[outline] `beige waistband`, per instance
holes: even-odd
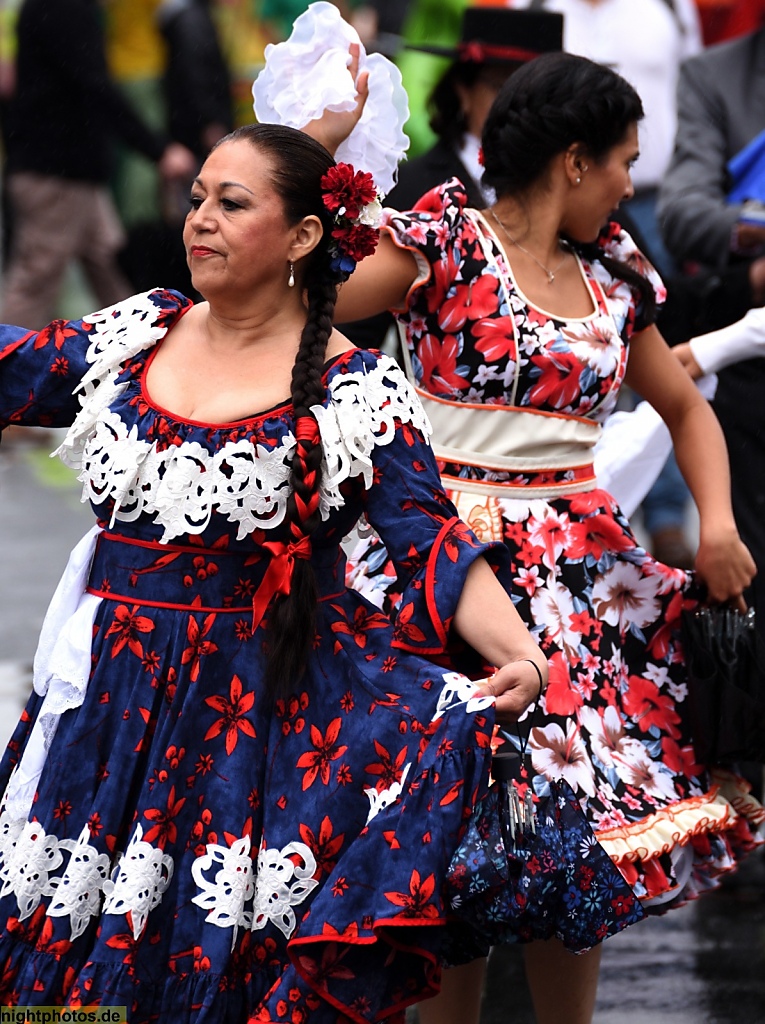
[[[592,463],[592,451],[601,434],[601,425],[591,421],[516,407],[449,402],[434,397],[418,387],[417,391],[433,428],[433,449],[438,459],[505,472],[531,472],[556,471],[581,468]]]

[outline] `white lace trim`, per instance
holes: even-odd
[[[392,784],[387,789],[381,790],[377,790],[373,787],[365,788],[364,792],[370,801],[370,810],[366,822],[366,826],[370,823],[372,819],[396,801],[402,792],[406,778],[411,767],[411,762],[404,767],[400,780]]]
[[[155,444],[138,438],[135,426],[129,429],[110,406],[125,386],[115,384],[123,362],[152,345],[166,332],[151,325],[150,314],[156,319],[160,311],[145,294],[87,318],[99,326],[87,354],[92,367],[82,385],[82,409],[56,453],[67,465],[80,470],[84,499],[98,504],[110,498],[114,504],[111,525],[118,521],[132,521],[147,513],[164,529],[161,541],[205,531],[214,510],[238,526],[237,539],[242,540],[257,528],[270,529],[282,524],[289,493],[290,466],[296,441],[289,432],[276,448],[268,448],[243,439],[225,444],[212,454],[197,442],[183,442],[160,451]],[[430,427],[418,398],[393,359],[384,355],[371,370],[336,374],[329,386],[329,406],[313,408],[319,424],[325,457],[320,509],[323,520],[343,502],[339,487],[348,477],[363,476],[366,486],[372,485],[372,449],[391,443],[395,433],[395,418],[430,435]],[[133,321],[136,325],[136,339],[128,331]]]
[[[254,871],[250,851],[250,837],[245,835],[230,847],[207,843],[206,850],[192,865],[192,876],[201,892],[192,899],[195,904],[209,911],[204,921],[222,928],[232,928],[232,950],[240,927],[245,927],[254,931],[263,929],[271,921],[289,939],[298,925],[293,907],[302,903],[319,882],[313,876],[316,871],[316,861],[309,847],[299,842],[291,842],[282,849],[261,847]],[[211,879],[204,877],[216,864],[220,866]],[[292,856],[300,857],[302,865],[293,863]]]
[[[131,914],[133,935],[136,940],[140,937],[149,914],[160,902],[172,879],[174,867],[172,858],[143,840],[143,827],[138,823],[126,850],[122,855],[114,872],[114,878],[104,884],[104,891],[107,895],[103,908],[103,914]]]
[[[281,851],[275,848],[267,849],[264,844],[259,851],[256,872],[256,889],[253,910],[252,931],[262,930],[271,920],[287,938],[291,937],[296,927],[296,917],[292,908],[303,902],[310,893],[319,883],[313,877],[317,867],[313,854],[308,846],[300,842],[290,842]],[[303,862],[302,866],[296,864],[289,858],[296,854]]]
[[[331,509],[342,506],[343,500],[339,489],[344,480],[362,475],[366,489],[371,488],[373,477],[372,451],[391,443],[395,436],[396,421],[413,426],[427,436],[431,435],[431,427],[417,395],[394,360],[383,355],[373,369],[368,372],[355,371],[336,375],[329,384],[330,401],[327,406],[313,406],[312,411],[318,421],[324,454],[321,494],[321,516],[326,520]]]
[[[0,866],[0,900],[13,892],[19,907],[19,920],[23,921],[34,913],[44,895],[49,895],[55,890],[50,881],[50,874],[60,866],[63,860],[60,841],[53,835],[48,836],[42,825],[36,822],[23,822],[9,819],[4,814],[1,829],[3,847],[2,862]]]
[[[221,928],[233,928],[231,947],[233,951],[239,927],[252,928],[252,910],[245,907],[254,897],[255,888],[249,836],[245,836],[230,847],[214,844],[207,844],[206,853],[197,858],[191,869],[192,877],[201,892],[192,898],[192,902],[208,911],[206,922]],[[216,865],[220,865],[211,882],[205,878],[204,873]]]
[[[19,921],[31,917],[44,896],[52,896],[47,912],[52,917],[69,917],[71,940],[83,934],[92,918],[98,914],[131,915],[133,937],[137,940],[143,932],[149,913],[159,905],[174,875],[173,857],[143,840],[143,827],[138,823],[128,845],[112,872],[109,855],[91,844],[87,822],[76,840],[48,835],[40,823],[18,820],[4,811],[0,817],[0,899],[13,892],[19,907]],[[232,928],[232,950],[240,927],[259,931],[271,922],[289,939],[298,925],[294,909],[318,886],[316,860],[310,848],[301,842],[290,842],[281,849],[261,847],[255,867],[252,860],[250,836],[244,836],[229,847],[207,843],[206,852],[192,863],[191,876],[200,891],[191,901],[209,912],[204,921],[221,928]],[[65,853],[70,856],[63,874],[51,877],[63,864]],[[387,794],[378,794],[381,804]],[[210,879],[205,874],[217,868]]]
[[[465,713],[469,714],[483,710],[495,704],[495,697],[480,695],[477,684],[458,672],[443,673],[444,686],[438,698],[436,712],[432,721],[440,719],[445,712],[464,704]]]
[[[59,841],[59,848],[70,852],[70,859],[63,876],[50,880],[48,889],[55,894],[48,908],[48,915],[55,917],[69,916],[71,939],[75,939],[85,931],[91,918],[99,913],[103,891],[109,879],[110,869],[110,859],[106,853],[101,853],[88,842],[90,835],[89,826],[85,824],[77,840],[66,839]]]
[[[91,918],[99,914],[131,914],[134,939],[139,939],[149,913],[159,904],[173,876],[173,859],[143,840],[143,827],[138,823],[129,844],[110,877],[110,857],[89,843],[90,833],[86,822],[77,839],[59,839],[54,835],[48,835],[41,824],[12,818],[4,809],[0,820],[0,899],[13,892],[19,907],[19,920],[25,920],[37,909],[43,896],[53,896],[47,911],[51,917],[70,917],[70,938],[75,939],[84,932]],[[69,855],[69,861],[63,875],[50,877],[63,863],[65,853]],[[102,895],[106,898],[101,909]]]

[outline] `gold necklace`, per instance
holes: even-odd
[[[492,208],[489,211],[493,218],[502,229],[512,244],[530,258],[543,270],[547,277],[548,286],[553,283],[555,279],[555,274],[558,272],[565,261],[568,254],[567,248],[559,262],[552,270],[547,267],[532,253],[518,242],[511,234]],[[565,247],[565,244],[559,240],[559,245]]]

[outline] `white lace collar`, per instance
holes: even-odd
[[[276,447],[264,447],[246,438],[226,443],[211,452],[194,440],[159,450],[156,443],[139,438],[135,424],[130,430],[111,406],[128,385],[116,383],[126,361],[156,344],[168,328],[155,326],[160,310],[145,293],[85,318],[96,326],[86,358],[93,364],[79,386],[82,408],[57,453],[66,464],[78,470],[83,486],[83,501],[115,502],[111,523],[133,521],[147,513],[163,528],[162,543],[187,534],[201,534],[209,524],[214,510],[238,525],[237,539],[241,540],[257,528],[272,529],[284,520],[295,437],[288,431]],[[312,409],[318,420],[324,453],[320,511],[323,519],[344,503],[339,486],[348,478],[362,476],[366,487],[372,486],[372,450],[393,441],[397,420],[430,435],[430,425],[414,391],[393,359],[380,355],[373,367],[335,374],[328,386],[328,404]]]

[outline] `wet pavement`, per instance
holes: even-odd
[[[690,905],[636,925],[605,943],[594,1024],[765,1024],[765,859],[759,851],[719,890]],[[490,963],[480,1024],[535,1024],[525,985],[519,951],[512,947],[494,951]]]
[[[633,927],[605,944],[600,986],[594,1024],[765,1024],[765,856],[760,849],[719,890],[688,906]],[[46,456],[58,440],[49,434],[43,446],[33,443],[27,432],[9,436],[0,447],[0,535],[3,539],[3,567],[0,573],[0,741],[11,733],[30,687],[30,669],[37,635],[48,603],[71,548],[93,523],[87,507],[78,504],[79,486],[72,475]],[[495,950],[490,962],[480,1024],[534,1024],[517,946]]]

